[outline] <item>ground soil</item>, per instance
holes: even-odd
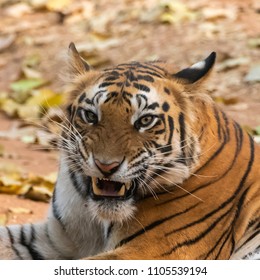
[[[197,10],[205,11],[206,8],[217,9],[235,10],[235,18],[222,16],[213,20],[200,20],[175,24],[164,24],[156,22],[145,23],[129,18],[123,23],[111,23],[110,31],[116,39],[120,39],[120,43],[105,50],[105,52],[100,51],[100,56],[109,60],[109,65],[131,60],[145,60],[151,58],[158,58],[174,62],[177,70],[207,56],[213,50],[218,53],[217,66],[228,58],[247,57],[250,63],[221,71],[216,71],[209,82],[209,92],[213,97],[238,98],[238,102],[232,105],[220,104],[227,113],[243,125],[254,126],[260,125],[260,103],[259,84],[245,83],[244,78],[252,65],[260,63],[259,48],[249,48],[248,39],[259,37],[260,33],[260,6],[257,1],[221,0],[201,1],[182,1],[191,6],[196,2]],[[88,41],[89,32],[85,21],[74,23],[64,21],[64,15],[39,10],[35,13],[23,15],[23,24],[19,24],[19,19],[15,19],[9,16],[2,16],[0,27],[9,26],[6,32],[12,33],[12,27],[15,31],[16,41],[9,48],[0,54],[3,62],[0,66],[0,91],[9,90],[9,84],[19,76],[18,70],[24,57],[30,53],[40,53],[42,59],[40,67],[41,72],[52,82],[50,87],[56,90],[61,90],[61,84],[58,80],[57,75],[62,64],[62,57],[71,40],[79,44]],[[0,161],[13,163],[32,173],[44,175],[58,170],[58,158],[57,153],[38,150],[34,147],[15,139],[0,138],[0,145],[4,146],[5,151],[12,156],[0,158]],[[0,193],[0,213],[6,213],[10,207],[23,207],[33,210],[30,214],[9,214],[8,224],[17,223],[32,222],[40,220],[46,215],[48,204],[24,199]],[[132,3],[137,7],[143,8],[142,1],[125,1],[100,1],[99,9],[107,12],[120,9],[120,5],[124,7]],[[0,113],[0,130],[9,131],[17,120],[7,117],[4,113]],[[33,40],[34,44],[25,44],[26,38]],[[118,38],[116,34],[117,27],[119,31]],[[157,1],[151,1],[152,5]]]

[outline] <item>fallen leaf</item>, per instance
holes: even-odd
[[[38,187],[34,186],[36,187],[31,187],[23,196],[23,197],[37,201],[49,202],[50,199],[52,195],[52,191],[49,190],[43,187]]]
[[[249,58],[245,57],[237,57],[239,58],[235,58],[227,59],[217,65],[217,70],[220,71],[232,69],[237,67],[241,65],[245,65],[249,64]]]
[[[141,12],[140,18],[141,22],[158,22],[172,24],[185,21],[186,20],[194,20],[197,16],[197,14],[189,9],[187,5],[184,4],[180,1],[174,0],[170,0],[166,1],[165,0],[161,1],[157,1],[155,5],[150,7],[148,10]]]
[[[32,8],[26,3],[18,3],[13,5],[12,5],[5,9],[5,13],[10,16],[18,18],[22,17],[24,15],[32,13]]]
[[[8,207],[8,211],[11,213],[16,214],[31,214],[34,212],[31,210],[26,208],[18,207],[13,208],[15,207],[10,207],[9,209]]]
[[[55,92],[49,89],[41,89],[40,91],[39,89],[38,96],[40,97],[39,101],[40,101],[38,104],[46,109],[59,106],[65,101],[65,96],[64,94]],[[30,104],[34,104],[34,100],[32,99],[27,101]]]
[[[57,177],[57,173],[53,173],[47,176],[37,176],[30,174],[25,173],[14,165],[10,165],[6,164],[0,164],[0,193],[15,194],[23,196],[31,199],[44,201],[48,201],[52,195],[53,190],[55,182]]]
[[[1,158],[4,154],[4,146],[0,144],[0,156]]]
[[[47,84],[48,83],[46,80],[39,78],[34,78],[29,79],[23,79],[10,84],[11,89],[18,92],[27,92],[33,89],[35,89]]]
[[[48,10],[53,11],[61,11],[68,7],[71,2],[71,0],[47,0],[46,6]]]
[[[36,142],[37,139],[35,135],[25,135],[21,137],[21,141],[24,143],[29,144],[37,143]]]
[[[41,58],[39,54],[37,53],[33,53],[35,54],[32,54],[28,56],[24,59],[22,63],[24,66],[31,67],[35,67],[39,65]]]
[[[213,7],[215,8],[209,8],[205,7],[207,8],[202,9],[202,14],[205,19],[209,21],[215,21],[219,19],[226,18],[233,20],[235,20],[237,17],[237,9],[232,7],[219,8]]]
[[[41,9],[45,8],[47,1],[48,0],[28,0],[29,4],[35,9]]]
[[[17,35],[11,34],[9,35],[8,35],[4,37],[1,36],[0,39],[0,52],[8,48],[14,43],[16,36]]]
[[[218,103],[222,103],[226,105],[233,105],[238,103],[239,101],[240,100],[236,97],[229,97],[231,98],[220,96],[216,96],[218,97],[214,97],[214,101]]]
[[[179,1],[168,1],[161,5],[161,6],[163,10],[159,18],[159,21],[164,23],[168,23],[172,24],[180,22],[187,20],[192,20],[196,18],[196,14],[188,9],[188,7],[184,4]]]
[[[256,135],[258,136],[255,136],[253,137],[255,142],[259,144],[260,144],[260,136]]]
[[[8,215],[3,213],[0,213],[0,226],[5,226],[7,223],[8,219]]]
[[[230,104],[229,106],[229,110],[238,111],[240,111],[247,110],[249,106],[248,105],[247,103],[240,102],[236,104]]]
[[[252,38],[248,40],[248,43],[249,47],[256,48],[260,47],[260,37],[256,38]]]
[[[255,134],[254,133],[254,129],[248,125],[242,125],[242,128],[251,135]]]
[[[256,82],[260,82],[260,64],[252,66],[250,70],[249,71],[249,72],[244,79],[247,82],[253,83]]]
[[[259,126],[255,127],[254,131],[255,129],[255,134],[258,135],[260,135],[260,126]]]
[[[40,79],[42,76],[42,74],[38,71],[32,68],[27,66],[23,66],[22,69],[22,71],[24,75],[27,79],[31,78],[36,79]]]

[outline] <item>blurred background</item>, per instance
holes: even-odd
[[[60,108],[65,101],[64,87],[59,77],[64,64],[64,59],[69,44],[72,40],[76,45],[81,55],[95,68],[101,68],[132,60],[166,60],[175,64],[177,70],[188,66],[206,57],[213,51],[217,51],[217,61],[214,73],[207,86],[209,93],[220,106],[254,136],[255,141],[260,142],[260,0],[254,0],[133,0],[84,0],[0,0],[0,225],[35,221],[44,217],[56,178],[58,167],[58,154],[53,145],[58,126],[54,124],[60,122]]]

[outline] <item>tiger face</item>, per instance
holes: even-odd
[[[118,221],[122,222],[132,217],[136,208],[135,203],[144,197],[152,195],[156,198],[156,193],[164,191],[171,191],[189,177],[190,171],[196,164],[200,150],[197,139],[190,135],[192,128],[184,124],[186,116],[184,110],[188,99],[183,94],[184,87],[175,81],[183,79],[177,75],[173,77],[160,63],[141,63],[135,62],[118,66],[98,72],[90,69],[86,62],[79,56],[73,44],[70,49],[71,61],[75,75],[70,91],[71,97],[68,108],[68,125],[64,125],[63,137],[64,152],[74,183],[78,185],[77,190],[86,194],[86,205],[93,218],[100,220]]]

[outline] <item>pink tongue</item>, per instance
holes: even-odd
[[[102,191],[103,195],[110,196],[116,196],[117,194],[117,192],[115,190],[115,186],[113,182],[107,181],[103,181],[102,184]]]

